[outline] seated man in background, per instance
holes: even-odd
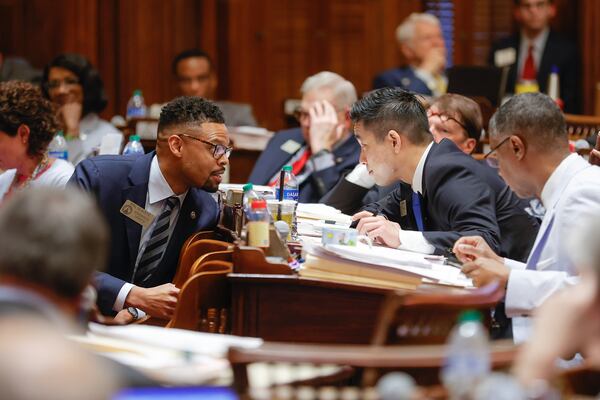
[[[458,238],[477,231],[490,246],[500,252],[522,258],[526,257],[537,228],[537,222],[520,207],[520,203],[493,169],[484,166],[462,151],[451,141],[444,138],[438,143],[433,143],[426,112],[415,96],[399,88],[384,88],[370,93],[352,107],[351,116],[355,124],[355,135],[361,145],[361,161],[366,164],[370,173],[378,184],[388,185],[399,180],[411,186],[412,192],[410,196],[402,195],[399,188],[381,201],[393,210],[390,216],[413,217],[418,231],[403,230],[400,224],[386,219],[384,215],[373,216],[366,211],[354,216],[360,220],[357,227],[360,232],[389,247],[439,254],[445,254]],[[408,197],[412,207],[412,215],[408,214]]]
[[[324,71],[310,77],[305,80],[301,87],[302,97],[301,108],[296,112],[300,127],[278,132],[270,141],[258,159],[249,178],[250,182],[261,185],[275,185],[281,169],[284,165],[291,165],[299,183],[299,202],[316,203],[338,182],[340,178],[358,163],[360,148],[351,132],[351,123],[348,112],[350,108],[357,98],[356,91],[352,83],[335,73]]]
[[[210,57],[204,51],[197,49],[191,49],[179,53],[174,59],[172,63],[172,71],[176,79],[180,93],[184,96],[198,96],[207,99],[214,99],[218,83],[218,78]],[[257,126],[255,118],[252,112],[252,107],[248,104],[225,101],[213,101],[223,112],[226,125],[234,127],[239,126]]]
[[[209,193],[217,190],[226,166],[231,149],[229,137],[221,111],[211,102],[198,97],[180,97],[163,106],[159,121],[156,151],[142,156],[101,156],[83,161],[78,165],[70,182],[95,195],[102,212],[109,222],[111,238],[107,273],[99,273],[97,277],[98,301],[101,312],[109,314],[132,306],[156,317],[167,319],[171,317],[177,302],[179,289],[170,283],[175,274],[181,247],[191,233],[216,227],[219,211],[215,201]]]
[[[435,97],[446,92],[447,84],[447,79],[444,72],[446,67],[446,49],[439,20],[434,15],[423,13],[413,13],[396,28],[396,39],[401,52],[407,62],[406,66],[385,71],[375,77],[373,81],[373,89],[388,87],[399,87],[412,92]]]
[[[498,279],[506,288],[505,307],[506,315],[512,318],[512,329],[515,342],[522,342],[530,336],[530,320],[527,316],[555,291],[577,281],[577,275],[567,243],[572,234],[584,223],[600,213],[600,168],[591,165],[578,155],[569,153],[567,130],[563,113],[548,96],[538,93],[529,93],[516,96],[500,107],[490,122],[489,129],[491,150],[488,154],[498,164],[501,175],[519,197],[538,197],[546,209],[536,240],[526,264],[499,256],[482,237],[463,237],[454,244],[454,253],[464,262],[463,271],[479,286]]]

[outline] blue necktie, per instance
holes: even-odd
[[[412,204],[413,212],[416,222],[419,231],[424,231],[424,226],[421,207],[421,198],[420,194],[413,191],[412,194]]]
[[[539,241],[536,246],[532,251],[530,256],[527,262],[526,269],[529,270],[536,270],[537,265],[540,260],[541,255],[544,248],[548,239],[549,235],[553,225],[554,217],[552,216],[550,221],[547,227]]]

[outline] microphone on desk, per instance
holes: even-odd
[[[289,225],[284,221],[279,220],[281,221],[275,221],[274,224],[275,229],[277,232],[279,237],[283,243],[285,243],[289,235],[290,231]]]
[[[408,374],[401,372],[392,372],[383,376],[378,382],[376,386],[377,393],[378,393],[381,400],[409,400],[414,398],[417,389],[415,380]]]

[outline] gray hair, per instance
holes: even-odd
[[[415,27],[417,23],[422,22],[433,24],[441,27],[439,19],[435,16],[431,14],[425,13],[411,13],[396,29],[395,33],[396,39],[399,43],[410,43],[414,37],[415,33]]]
[[[568,144],[568,138],[565,119],[561,110],[549,96],[539,93],[524,93],[513,97],[499,108],[489,122],[489,134],[494,137],[518,134],[524,137],[528,143],[535,144],[546,152],[553,150],[562,151],[566,149]]]
[[[330,89],[333,91],[335,106],[341,108],[350,107],[357,99],[357,95],[356,90],[353,84],[338,74],[328,71],[323,71],[307,78],[303,83],[300,90],[303,95],[311,91],[325,88]]]
[[[104,269],[108,246],[108,228],[95,203],[89,195],[73,188],[62,189],[49,187],[27,188],[16,193],[5,202],[0,209],[0,275],[17,278],[47,288],[63,299],[76,299],[90,281],[94,270]]]

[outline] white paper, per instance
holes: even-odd
[[[98,154],[101,155],[116,155],[120,154],[120,152],[123,140],[123,135],[119,133],[108,133],[102,137]]]

